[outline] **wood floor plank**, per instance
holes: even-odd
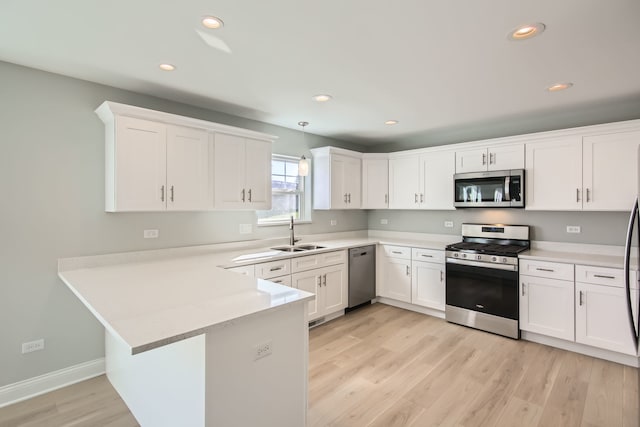
[[[623,371],[623,427],[635,427],[640,426],[640,411],[639,374],[638,369],[627,366],[624,366]]]
[[[507,427],[538,426],[542,413],[542,407],[517,397],[512,397],[508,399],[507,404],[496,422],[495,426]]]
[[[623,410],[623,366],[602,360],[594,360],[585,403],[585,407],[583,415],[583,424],[622,426]]]

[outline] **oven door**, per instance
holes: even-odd
[[[479,312],[498,317],[511,319],[517,321],[519,317],[518,276],[517,265],[490,264],[447,258],[446,265],[446,305]]]

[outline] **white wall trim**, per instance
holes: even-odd
[[[15,383],[0,387],[0,408],[64,387],[105,373],[105,358],[97,359],[55,371]]]

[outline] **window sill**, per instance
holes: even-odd
[[[257,223],[257,227],[263,227],[282,226],[288,226],[289,224],[289,220],[284,221],[270,222]],[[310,224],[313,222],[310,220],[294,220],[294,225],[303,224]]]

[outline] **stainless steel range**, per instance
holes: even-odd
[[[447,321],[518,339],[520,335],[519,330],[518,261],[518,253],[529,249],[529,227],[518,225],[484,224],[462,224],[462,242],[451,244],[446,247],[446,298],[445,317]]]

